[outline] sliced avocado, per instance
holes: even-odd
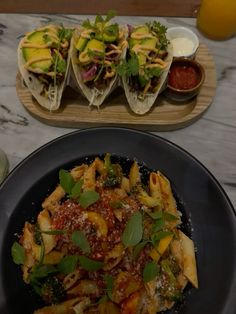
[[[41,45],[45,44],[45,32],[43,31],[36,31],[32,33],[26,38],[29,40],[29,41],[35,44],[37,44]]]
[[[88,42],[88,39],[87,38],[79,37],[79,38],[75,46],[76,49],[81,52],[82,51],[83,51],[85,47]]]
[[[151,49],[149,50],[153,50],[156,46],[157,42],[157,39],[153,37],[154,38],[146,38],[142,39],[141,44],[143,46],[145,46],[146,47]]]
[[[105,50],[105,46],[104,42],[98,40],[94,38],[89,40],[83,52],[79,54],[79,62],[84,63],[88,63],[90,61],[90,57],[88,53],[89,50],[103,53]]]
[[[104,33],[103,36],[103,40],[106,42],[110,43],[116,41],[117,37],[117,35],[116,34],[112,34]]]
[[[87,52],[90,48],[90,50],[95,51],[104,52],[105,50],[105,46],[103,42],[98,40],[94,38],[94,39],[89,40],[85,49]]]
[[[111,24],[113,25],[109,25],[104,28],[103,36],[103,40],[106,42],[110,42],[109,43],[113,42],[117,40],[119,36],[119,28],[118,24]]]
[[[146,57],[143,53],[139,53],[137,54],[139,65],[140,66],[141,66],[145,64],[146,64]]]
[[[128,39],[128,41],[130,50],[131,49],[136,45],[141,43],[141,40],[132,38]]]
[[[143,25],[136,27],[133,31],[132,33],[136,33],[136,32],[144,34],[149,34],[149,29],[147,25]]]
[[[44,60],[32,63],[31,66],[33,68],[38,68],[44,71],[47,71],[50,67],[52,63],[51,54],[51,52],[49,48],[33,48],[23,47],[22,50],[23,56],[26,62],[30,61],[31,59],[40,58],[44,59],[45,58],[50,58],[50,60]],[[44,37],[45,33],[42,31],[36,31],[29,35],[27,38],[31,43],[37,45],[41,45],[45,44],[45,40]]]

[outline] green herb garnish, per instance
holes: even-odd
[[[93,190],[89,191],[85,191],[82,193],[81,194],[79,198],[79,204],[85,209],[96,202],[100,199],[100,195],[95,191],[91,191]]]
[[[143,240],[143,241],[137,244],[134,249],[133,254],[134,259],[136,259],[139,255],[142,250],[147,244],[149,241],[145,240]]]
[[[64,191],[69,194],[71,193],[72,189],[75,184],[75,182],[72,176],[68,171],[61,169],[59,172],[59,176],[60,184]]]
[[[146,283],[154,279],[158,274],[160,270],[160,269],[156,262],[154,261],[147,263],[144,268],[143,273],[143,279],[144,283]]]
[[[126,226],[121,238],[123,243],[126,246],[124,247],[134,246],[138,244],[141,241],[143,233],[142,218],[142,214],[138,211],[139,212],[135,212],[128,221],[126,225]]]
[[[117,70],[118,75],[123,76],[128,76],[126,77],[135,76],[139,74],[139,63],[137,55],[135,53],[131,53],[130,58],[126,61],[127,60],[122,60],[120,64],[116,67],[116,72]]]
[[[91,252],[90,245],[86,237],[82,231],[77,230],[72,233],[72,237],[71,238],[73,243],[79,247],[84,253],[89,253]]]
[[[69,255],[64,257],[63,257],[57,266],[58,271],[66,275],[70,273],[74,272],[78,264],[79,258],[79,256],[73,255]]]
[[[59,173],[60,184],[67,194],[68,194],[69,198],[75,199],[81,206],[82,207],[86,209],[89,206],[93,204],[99,200],[100,199],[100,195],[96,191],[92,191],[92,190],[82,192],[83,179],[78,181],[79,182],[75,182],[72,176],[68,171],[61,169]]]
[[[84,256],[80,256],[78,257],[79,261],[81,267],[88,271],[96,271],[102,268],[104,264],[104,263],[100,261],[96,261],[88,258],[89,257]]]
[[[170,231],[160,231],[156,233],[155,233],[151,236],[151,240],[153,244],[153,246],[157,246],[156,245],[161,239],[171,235],[172,235],[174,234]]]
[[[11,249],[11,253],[14,263],[18,265],[24,264],[25,260],[25,250],[19,243],[15,241],[12,246]]]

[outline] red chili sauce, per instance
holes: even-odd
[[[173,64],[170,69],[168,79],[168,84],[174,88],[176,89],[185,90],[191,89],[195,87],[200,81],[199,73],[198,72],[196,68],[190,65],[182,64]]]

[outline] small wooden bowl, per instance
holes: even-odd
[[[201,64],[193,60],[185,58],[178,58],[173,60],[172,65],[171,65],[167,79],[167,88],[165,92],[165,96],[175,101],[184,101],[192,98],[198,94],[203,83],[205,79],[205,73],[204,69]]]

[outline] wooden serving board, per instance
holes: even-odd
[[[60,109],[58,111],[50,112],[39,105],[25,86],[19,72],[16,78],[16,89],[20,100],[26,109],[37,119],[46,124],[61,127],[65,127],[80,128],[98,126],[120,126],[152,131],[166,131],[173,130],[185,127],[197,120],[207,109],[210,105],[214,96],[216,88],[216,72],[213,58],[208,49],[204,44],[200,44],[196,56],[196,60],[203,65],[206,74],[205,81],[197,97],[185,102],[177,103],[166,98],[163,94],[159,95],[150,112],[141,116],[134,114],[130,109],[123,90],[120,86],[111,93],[99,110],[88,107],[88,101],[80,94],[68,86],[64,92]]]

